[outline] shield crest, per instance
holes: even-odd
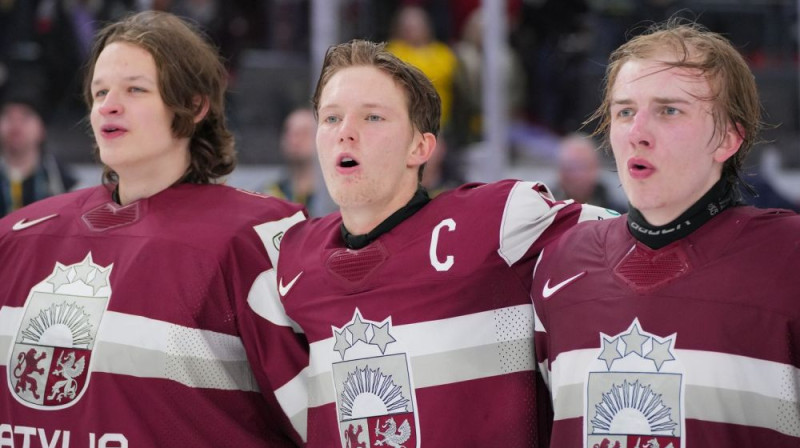
[[[675,334],[662,338],[644,331],[636,318],[628,329],[614,336],[609,336],[601,333],[601,345],[598,356],[589,369],[585,394],[584,433],[585,447],[594,448],[677,448],[685,446],[683,432],[685,427],[684,410],[684,369],[674,355]]]
[[[52,274],[31,289],[26,301],[22,318],[16,333],[8,364],[8,387],[17,401],[31,408],[47,410],[63,409],[72,405],[80,399],[89,383],[92,354],[101,320],[110,299],[111,289],[108,281],[112,266],[103,267],[94,263],[90,252],[80,263],[65,265],[57,262]]]
[[[396,340],[391,333],[391,316],[380,323],[363,319],[357,308],[352,320],[340,328],[332,327],[335,341],[334,350],[340,354],[342,361],[332,364],[332,371],[342,447],[347,448],[396,447],[420,447],[418,416],[416,410],[416,401],[407,353],[391,350]]]

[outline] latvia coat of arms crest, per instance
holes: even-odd
[[[339,328],[332,327],[335,342],[333,349],[343,360],[332,365],[332,371],[342,448],[402,447],[420,447],[419,427],[415,396],[407,353],[392,349],[397,341],[392,334],[391,316],[380,323],[364,319],[357,308],[352,320]]]
[[[584,404],[585,448],[680,448],[685,446],[684,376],[686,371],[675,355],[676,333],[663,338],[645,331],[636,318],[626,330],[616,335],[599,334],[601,346],[589,369]]]
[[[91,359],[101,319],[107,308],[111,292],[109,281],[112,265],[104,267],[94,263],[90,252],[80,263],[65,265],[57,262],[52,274],[31,289],[26,301],[22,318],[15,336],[8,364],[8,385],[14,397],[21,403],[32,408],[47,410],[63,409],[72,405],[79,400],[88,386]]]

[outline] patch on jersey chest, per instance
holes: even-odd
[[[362,282],[367,276],[378,268],[388,258],[388,253],[379,240],[359,250],[347,249],[340,249],[333,252],[329,257],[326,263],[326,267],[332,274],[348,283],[353,284]]]
[[[684,367],[675,356],[676,333],[663,338],[646,332],[636,318],[626,330],[613,336],[600,333],[600,348],[589,366],[584,397],[584,447],[589,448],[677,448],[685,446]]]
[[[655,251],[644,248],[635,244],[614,269],[614,273],[637,292],[646,292],[652,290],[686,274],[690,268],[688,257],[679,245],[665,250]]]
[[[332,327],[335,342],[332,348],[343,361],[332,364],[332,373],[336,397],[336,405],[343,448],[404,447],[420,447],[418,416],[416,410],[416,401],[407,354],[393,349],[397,341],[392,334],[391,316],[380,322],[364,319],[357,308],[352,319],[339,328]]]
[[[83,220],[90,229],[97,232],[108,230],[137,222],[140,217],[140,213],[139,202],[135,202],[126,206],[121,206],[112,202],[108,202],[97,207],[85,213],[82,217]]]
[[[80,263],[65,266],[57,262],[52,274],[31,289],[26,302],[22,318],[16,333],[8,365],[8,387],[17,401],[26,406],[42,410],[56,410],[70,407],[79,400],[88,386],[92,353],[101,319],[106,310],[111,292],[109,278],[113,265],[104,267],[94,263],[90,252]]]

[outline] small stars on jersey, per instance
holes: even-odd
[[[367,324],[362,321],[360,315],[357,311],[353,321],[354,322],[347,327],[350,331],[353,337],[353,344],[360,340],[366,343],[367,342],[366,331],[370,328],[370,324]]]
[[[608,369],[610,370],[612,365],[614,361],[623,357],[618,350],[618,344],[619,340],[618,338],[608,339],[604,337],[602,338],[603,344],[603,350],[598,358],[605,361]]]
[[[89,282],[89,277],[95,269],[90,263],[90,261],[87,256],[79,265],[75,266],[75,273],[76,275],[75,280],[79,280],[86,284],[90,283]]]
[[[49,281],[47,282],[53,284],[53,291],[57,292],[59,288],[65,284],[71,283],[69,282],[68,275],[71,268],[63,266],[59,263],[56,267],[56,271]]]
[[[333,350],[339,353],[344,360],[346,352],[360,341],[367,345],[375,346],[380,350],[381,354],[385,354],[387,346],[397,340],[390,334],[391,324],[391,317],[387,317],[384,321],[380,322],[371,321],[363,319],[358,309],[356,309],[352,320],[339,328],[332,326],[333,335],[335,340]]]
[[[396,339],[389,334],[389,323],[387,322],[380,326],[373,326],[373,330],[374,334],[370,342],[380,348],[382,354],[385,353],[386,348],[388,344],[396,341]]]
[[[630,332],[621,336],[622,339],[626,346],[624,356],[634,353],[638,354],[639,356],[643,356],[643,347],[649,338],[641,333],[639,330],[638,325],[634,325]]]
[[[663,342],[659,342],[654,338],[652,338],[653,349],[644,357],[647,359],[653,360],[656,366],[657,370],[660,370],[665,361],[675,360],[675,357],[671,354],[670,346],[673,340],[668,339]]]
[[[632,359],[649,360],[655,363],[656,371],[660,371],[665,362],[676,360],[673,352],[676,333],[663,338],[646,332],[636,318],[626,330],[614,336],[607,335],[603,333],[600,334],[602,347],[597,359],[604,361],[607,369],[611,370],[615,361],[624,359],[626,363]],[[628,358],[633,355],[637,355],[637,358]]]

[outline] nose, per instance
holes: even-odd
[[[353,142],[357,140],[357,134],[356,125],[353,118],[347,117],[342,120],[342,121],[339,127],[338,132],[338,139],[340,143]]]
[[[638,111],[632,119],[632,124],[629,133],[629,138],[632,145],[648,148],[653,146],[653,137],[650,131],[650,118],[647,113],[643,111]]]
[[[118,100],[117,95],[109,91],[100,101],[99,107],[99,111],[101,115],[117,115],[123,113],[123,107],[120,101]]]

